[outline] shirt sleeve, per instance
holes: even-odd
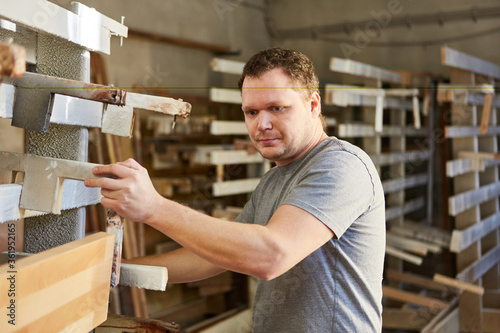
[[[290,204],[305,210],[317,218],[333,231],[336,238],[340,238],[353,222],[370,208],[374,198],[374,186],[371,175],[367,166],[361,158],[351,152],[342,150],[333,152],[312,167],[304,176],[299,179],[293,189],[283,202],[283,204]]]

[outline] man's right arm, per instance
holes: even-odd
[[[168,271],[168,283],[185,283],[202,280],[220,274],[226,270],[215,265],[209,262],[190,251],[184,248],[183,248],[166,253],[142,257],[139,257],[122,261],[126,263],[144,265],[159,266],[166,267]]]

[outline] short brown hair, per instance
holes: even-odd
[[[281,68],[294,82],[299,83],[299,90],[309,92],[305,94],[308,99],[315,90],[319,95],[319,81],[314,69],[313,64],[309,58],[298,51],[276,47],[260,51],[249,59],[245,65],[241,76],[238,83],[238,87],[242,90],[243,82],[246,77],[258,77],[275,68]]]

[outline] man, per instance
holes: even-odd
[[[230,270],[259,278],[253,314],[253,332],[381,332],[381,292],[383,261],[385,249],[385,218],[383,190],[377,172],[368,156],[361,149],[325,134],[322,120],[318,80],[311,61],[300,52],[275,48],[262,51],[251,58],[246,65],[239,83],[242,93],[242,108],[250,137],[257,150],[266,158],[275,162],[277,166],[265,174],[235,223],[207,216],[162,197],[154,190],[146,170],[133,160],[94,168],[95,175],[114,174],[118,179],[103,178],[86,180],[86,186],[102,188],[102,204],[131,220],[146,223],[164,233],[182,245],[182,249],[167,254],[138,258],[135,263],[166,266],[169,271],[169,282],[173,283],[199,280]]]

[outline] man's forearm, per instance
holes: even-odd
[[[167,267],[168,272],[168,283],[184,283],[202,280],[219,274],[225,271],[225,270],[212,264],[188,250],[183,248],[177,250],[162,254],[135,258],[126,260],[123,262],[134,264],[157,266]]]

